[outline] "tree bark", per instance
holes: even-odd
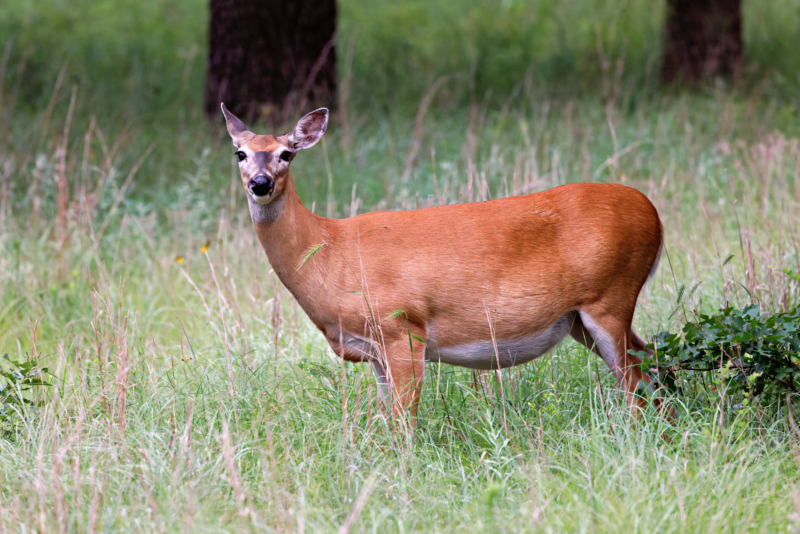
[[[741,0],[667,0],[667,16],[661,77],[663,83],[678,81],[693,83],[716,76],[735,77],[740,71],[743,57]]]
[[[335,28],[336,20],[336,0],[210,0],[209,50],[205,106],[208,117],[212,118],[220,112],[220,102],[224,102],[233,113],[248,118],[266,115],[279,120],[294,111],[300,111],[312,106],[330,106],[334,103],[336,88]]]

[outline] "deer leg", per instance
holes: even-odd
[[[656,408],[659,412],[665,414],[673,422],[677,416],[675,409],[666,402],[658,395],[656,395],[653,401]],[[631,329],[629,333],[633,348],[636,351],[645,351],[649,356],[653,356],[654,350],[646,348],[646,342],[643,340]],[[652,384],[650,376],[643,373],[643,378],[646,383]],[[660,387],[659,383],[654,384],[656,389]]]
[[[416,427],[416,418],[424,370],[424,343],[415,338],[413,332],[405,329],[397,337],[395,342],[387,344],[386,367],[388,382],[391,386],[392,394],[392,404],[395,415],[404,420],[409,413],[411,426]]]
[[[584,345],[602,358],[603,357],[591,333],[584,325],[578,315],[573,325],[570,334],[577,341]],[[630,328],[627,335],[630,340],[630,347],[635,351],[644,351],[651,355],[654,354],[652,350],[646,348],[646,343]],[[676,416],[674,408],[672,408],[660,398],[656,397],[653,402],[658,411],[665,414],[669,419],[674,420]],[[648,384],[652,383],[651,379],[647,374],[643,373],[639,370],[639,375],[629,376],[626,380],[637,380],[636,385],[638,385],[638,380],[642,380]],[[628,364],[636,366],[639,369],[638,364],[642,362],[638,357],[628,354],[626,350]],[[636,405],[640,407],[644,406],[643,399],[636,397]],[[629,397],[627,402],[631,403]]]
[[[576,314],[570,332],[571,337],[589,349],[602,359],[602,356],[591,333],[584,327],[579,314]]]
[[[626,401],[631,407],[645,408],[645,401],[636,393],[640,380],[649,383],[649,378],[644,375],[638,365],[642,362],[639,358],[628,353],[629,349],[634,349],[642,340],[636,336],[636,343],[631,335],[630,321],[621,320],[617,316],[592,310],[592,311],[581,310],[572,329],[571,334],[575,339],[590,348],[603,359],[614,374],[618,384],[624,389]]]
[[[653,350],[646,348],[647,343],[636,334],[631,328],[628,333],[630,339],[633,347],[633,350],[638,351],[644,351],[650,355],[654,354]]]

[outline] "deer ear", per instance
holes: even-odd
[[[288,134],[288,139],[296,150],[311,148],[318,142],[327,129],[329,113],[328,109],[321,108],[309,113],[300,119],[290,134]]]
[[[226,121],[228,132],[232,139],[234,145],[238,148],[245,144],[253,135],[242,122],[225,107],[224,103],[221,103],[221,109]]]

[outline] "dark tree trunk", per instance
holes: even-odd
[[[738,74],[742,64],[743,53],[741,11],[741,0],[667,0],[667,10],[666,31],[664,41],[664,53],[661,76],[663,82],[682,81],[690,83],[717,76],[732,77]]]
[[[289,113],[317,105],[331,106],[335,100],[336,72],[334,38],[336,19],[336,0],[210,0],[209,50],[206,92],[206,113],[211,118],[220,112],[220,102],[224,102],[232,112],[242,117],[277,115],[279,120]]]

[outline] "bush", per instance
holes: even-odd
[[[635,353],[643,359],[642,367],[658,375],[658,383],[679,394],[681,381],[702,379],[705,373],[715,371],[719,373],[712,382],[717,385],[724,381],[725,390],[730,393],[742,393],[746,400],[761,395],[770,400],[800,391],[800,309],[796,308],[787,313],[763,314],[758,305],[750,304],[741,308],[727,307],[712,315],[700,315],[698,321],[686,323],[679,335],[664,331],[655,337],[654,343],[648,346],[655,354],[650,356],[643,352]],[[679,375],[680,371],[689,371],[684,376]]]
[[[32,400],[26,397],[25,393],[37,387],[42,387],[52,385],[43,376],[49,370],[45,368],[39,368],[33,360],[22,362],[10,359],[8,354],[4,354],[4,358],[10,367],[6,369],[0,365],[0,377],[5,377],[5,382],[0,381],[0,434],[7,438],[13,436],[18,425],[25,417],[29,409],[40,406],[42,402]]]

